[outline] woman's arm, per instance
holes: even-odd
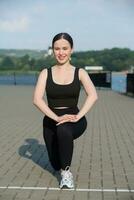
[[[43,69],[45,70],[42,70],[38,78],[38,80],[35,88],[33,100],[34,105],[39,109],[46,115],[52,119],[58,122],[59,120],[58,121],[58,116],[50,109],[44,100],[44,95],[46,87],[47,73],[47,69]]]
[[[87,97],[84,104],[80,110],[77,115],[77,119],[79,119],[83,117],[91,108],[95,102],[98,98],[95,87],[92,82],[88,74],[85,70],[81,68],[79,71],[79,78],[84,88],[87,95]]]

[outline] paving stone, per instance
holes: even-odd
[[[134,190],[134,183],[133,179],[134,169],[134,116],[134,99],[124,95],[119,94],[110,90],[99,90],[97,91],[99,98],[96,104],[86,116],[87,117],[88,125],[84,134],[78,139],[74,141],[74,150],[71,170],[74,176],[75,184],[75,188],[84,189],[91,189],[90,191],[72,191],[58,190],[59,186],[60,176],[56,176],[49,162],[48,156],[42,133],[42,124],[43,114],[36,109],[32,103],[32,99],[34,88],[33,86],[0,86],[0,93],[2,96],[0,106],[0,138],[0,187],[7,186],[44,187],[44,190],[35,190],[31,189],[27,190],[15,189],[4,189],[0,188],[0,200],[62,200],[60,199],[69,200],[129,200],[134,200],[134,192],[118,192],[114,189],[130,189]],[[85,95],[82,89],[80,96],[79,107],[82,106],[85,96]],[[100,189],[112,189],[116,191],[106,192],[97,191]],[[94,192],[92,189],[96,189]]]

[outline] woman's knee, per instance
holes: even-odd
[[[74,130],[73,138],[76,139],[78,138],[83,134],[87,127],[87,121],[85,117],[84,117],[80,119],[81,120],[77,122],[79,123],[73,125],[76,127],[74,127],[75,131]]]
[[[57,137],[62,138],[72,137],[70,138],[74,137],[72,136],[73,134],[72,135],[72,130],[70,126],[66,123],[62,124],[60,124],[57,128]]]

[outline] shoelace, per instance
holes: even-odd
[[[64,179],[69,179],[67,178],[71,179],[69,178],[73,179],[71,178],[73,177],[71,171],[70,173],[70,169],[68,165],[62,173],[61,174],[63,178],[64,176]]]

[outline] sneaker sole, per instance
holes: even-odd
[[[73,189],[75,187],[68,187],[67,185],[63,185],[60,189]]]

